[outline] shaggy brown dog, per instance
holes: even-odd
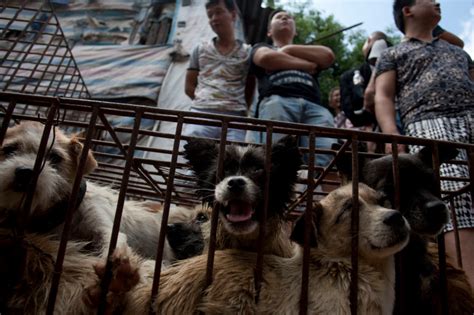
[[[210,205],[219,207],[219,220],[217,232],[217,249],[224,249],[234,248],[255,251],[260,228],[259,217],[264,208],[264,185],[266,176],[265,167],[265,152],[261,147],[251,146],[244,147],[235,145],[226,146],[224,156],[224,175],[216,182],[219,146],[213,141],[201,139],[191,139],[185,146],[184,157],[188,160],[192,170],[198,179],[197,192],[201,194],[204,202]],[[285,224],[284,217],[287,203],[291,200],[293,186],[297,178],[297,172],[302,162],[296,139],[289,136],[272,145],[269,196],[267,219],[265,230],[265,239],[264,252],[290,258],[294,252],[294,247],[289,240],[284,228]]]
[[[162,272],[158,297],[153,306],[158,313],[165,314],[179,313],[192,314],[198,310],[208,314],[296,314],[299,310],[302,262],[302,249],[293,258],[285,258],[272,255],[264,255],[263,279],[259,303],[255,304],[254,272],[256,257],[255,253],[237,250],[224,250],[215,252],[214,279],[210,287],[205,288],[206,256],[196,256]],[[311,234],[309,294],[308,314],[350,314],[349,295],[351,264],[351,244],[350,227],[352,203],[352,186],[347,186],[333,191],[315,207],[315,213],[311,218],[312,229]],[[359,204],[360,213],[359,254],[359,303],[358,308],[360,314],[391,314],[394,300],[394,268],[393,255],[404,247],[408,241],[409,227],[406,221],[397,211],[378,206],[378,195],[365,185],[361,185]],[[138,284],[125,297],[125,312],[140,314],[146,312],[150,304],[151,282]],[[292,235],[294,240],[301,244],[304,231],[305,222],[302,218],[296,225]]]
[[[55,127],[54,136],[50,135],[47,155],[34,192],[33,202],[28,220],[27,231],[34,232],[60,234],[72,188],[83,146],[76,138],[67,136]],[[14,223],[29,186],[40,141],[39,135],[43,134],[44,126],[36,122],[25,122],[8,129],[0,153],[0,223],[3,227],[8,226],[8,221]],[[101,186],[89,181],[82,180],[80,202],[74,214],[71,226],[71,237],[77,240],[92,241],[96,248],[106,253],[112,230],[118,199],[118,192],[108,187]],[[150,204],[145,202],[125,201],[117,247],[129,245],[139,254],[149,258],[155,258],[161,222],[162,213],[150,211]],[[98,164],[89,151],[84,172],[87,176]],[[175,260],[175,254],[166,240],[164,251],[164,263]],[[171,208],[170,220],[179,215],[183,208]]]

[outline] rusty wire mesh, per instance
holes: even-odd
[[[294,202],[289,206],[290,220],[299,215],[310,207],[313,201],[322,197],[333,187],[337,187],[340,183],[336,174],[335,163],[346,151],[352,149],[352,157],[365,155],[372,157],[381,156],[358,152],[357,145],[358,141],[375,141],[395,144],[400,143],[435,147],[441,144],[468,151],[472,161],[474,149],[473,145],[370,133],[319,127],[291,123],[264,121],[248,118],[194,113],[166,110],[141,106],[64,98],[56,98],[23,94],[0,92],[0,103],[5,109],[5,113],[0,113],[2,127],[0,136],[2,142],[7,128],[15,121],[35,120],[66,130],[74,130],[94,152],[100,166],[88,178],[98,183],[114,187],[125,192],[129,198],[155,201],[161,203],[164,209],[168,209],[171,204],[191,206],[201,203],[194,190],[196,179],[189,173],[185,162],[182,157],[182,146],[188,138],[181,135],[183,124],[196,124],[222,126],[224,130],[231,128],[259,131],[265,131],[269,134],[281,133],[299,136],[324,137],[344,140],[347,144],[338,150],[329,150],[315,149],[314,145],[300,148],[302,152],[311,156],[325,154],[331,157],[331,162],[326,168],[316,167],[310,162],[302,167],[310,174],[318,174],[317,177],[301,176],[295,194]],[[145,130],[140,128],[140,122],[143,118],[173,124],[175,128],[168,132]],[[448,178],[465,184],[459,191],[443,191],[448,204],[454,196],[467,191],[472,191],[473,171],[470,178]],[[108,117],[131,117],[134,121],[133,127],[118,127],[111,124]],[[90,117],[89,120],[80,121],[69,118],[65,113],[70,113],[74,116]],[[22,110],[26,105],[37,114],[30,115]],[[357,291],[354,285],[351,298],[357,299]],[[93,136],[98,133],[107,135],[99,139]],[[222,145],[228,145],[228,142],[215,140]],[[262,272],[261,267],[257,266],[257,275]],[[209,271],[212,280],[212,262]],[[118,233],[118,227],[114,227],[114,231]],[[307,306],[302,302],[302,310]],[[307,294],[307,288],[301,291]],[[159,253],[164,248],[158,248]],[[455,163],[468,163],[467,161]],[[83,176],[79,171],[78,176]]]
[[[0,5],[0,91],[7,91],[40,95],[80,98],[91,98],[89,93],[66,40],[58,20],[49,1],[3,1]]]
[[[270,138],[275,132],[312,138],[327,137],[341,140],[345,143],[339,150],[328,150],[316,149],[313,144],[299,149],[309,158],[307,164],[303,166],[294,195],[294,200],[288,207],[288,221],[293,220],[312,207],[313,200],[322,199],[331,189],[341,185],[335,166],[337,160],[349,151],[353,159],[363,155],[373,159],[381,155],[358,152],[357,144],[366,140],[383,143],[419,145],[436,147],[441,144],[467,150],[473,165],[474,146],[398,136],[393,136],[280,122],[260,121],[255,119],[191,113],[115,103],[89,101],[90,95],[75,62],[53,9],[47,1],[23,1],[20,5],[4,0],[0,7],[0,99],[1,145],[7,129],[13,122],[34,120],[39,121],[50,127],[54,126],[78,135],[93,151],[100,165],[87,179],[124,191],[127,198],[159,202],[167,212],[171,204],[192,207],[201,202],[195,193],[196,180],[190,173],[182,156],[182,146],[188,138],[181,135],[184,124],[194,124],[222,126],[224,131],[230,128],[250,130],[257,132],[265,131]],[[474,173],[471,168],[470,178],[439,178],[464,183],[458,191],[441,191],[446,202],[452,205],[453,196],[473,191]],[[308,291],[308,260],[306,258],[303,273],[301,313],[305,313]],[[145,119],[174,125],[166,131],[141,129],[141,124]],[[52,286],[48,313],[53,313],[60,273],[58,272]],[[314,166],[314,155],[328,155],[332,160],[326,168]],[[261,251],[256,262],[256,282],[261,281],[262,267]],[[134,121],[132,126],[117,126],[113,122],[117,117]],[[351,284],[351,300],[353,306],[357,304],[357,281]],[[353,251],[352,261],[356,264],[352,274],[357,275],[357,251]],[[207,268],[207,279],[212,282],[212,259]],[[459,240],[457,236],[458,264],[461,265]],[[152,294],[159,294],[156,289],[159,283],[155,282]],[[357,211],[353,211],[353,221],[358,222]],[[112,234],[116,237],[119,228],[115,225]],[[353,233],[357,233],[358,224],[353,224]],[[157,256],[162,257],[163,247],[160,247]],[[60,262],[64,253],[59,253],[57,258]],[[223,145],[230,144],[220,140],[215,141]],[[210,246],[210,258],[215,248]],[[466,161],[456,161],[452,163],[469,163]],[[62,267],[57,265],[57,272]],[[259,239],[260,246],[264,240]]]

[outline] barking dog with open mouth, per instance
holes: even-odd
[[[400,154],[398,158],[399,162],[400,199],[400,211],[410,224],[412,232],[408,246],[402,251],[404,287],[401,291],[403,300],[408,307],[405,311],[409,314],[441,314],[441,290],[439,280],[440,272],[436,245],[428,242],[442,232],[444,226],[448,221],[448,210],[445,204],[437,195],[436,178],[432,165],[432,152],[429,147],[425,147],[416,154]],[[359,157],[360,181],[364,183],[387,196],[389,202],[394,203],[395,190],[392,167],[393,157],[390,155],[371,160]],[[451,314],[472,314],[474,310],[474,298],[467,277],[463,271],[448,263],[446,269],[448,300],[448,306]],[[457,157],[458,151],[448,147],[440,147],[439,154],[439,162],[444,163]],[[338,170],[347,178],[351,178],[351,161],[347,157],[338,163]]]
[[[219,146],[211,140],[191,139],[185,146],[184,155],[198,179],[198,190],[204,201],[212,206],[219,206],[219,225],[217,233],[217,249],[233,248],[255,250],[259,231],[259,214],[264,210],[265,153],[262,148],[254,146],[243,147],[234,145],[226,146],[224,158],[223,177],[216,182]],[[288,135],[272,146],[267,224],[265,230],[265,252],[287,257],[293,255],[293,247],[283,231],[285,209],[292,196],[292,190],[297,177],[297,172],[302,162],[296,139]]]
[[[190,314],[200,311],[209,314],[298,314],[302,279],[303,248],[298,246],[297,254],[290,258],[264,254],[263,278],[258,305],[255,301],[256,296],[254,278],[256,254],[252,252],[233,249],[215,251],[213,284],[206,288],[207,255],[195,256],[161,272],[159,293],[153,305],[155,311],[162,314],[181,313]],[[348,185],[332,192],[317,204],[310,217],[310,258],[308,314],[350,314],[349,292],[351,273],[351,232],[352,186]],[[359,191],[360,228],[359,233],[358,314],[392,314],[395,296],[394,291],[395,279],[394,254],[399,251],[407,244],[410,233],[408,223],[398,211],[379,206],[379,194],[361,183]],[[145,313],[150,304],[151,283],[138,285],[126,294],[124,298],[126,312]],[[292,234],[292,239],[299,244],[303,244],[305,221],[305,215],[296,224]]]
[[[70,138],[55,128],[55,142],[51,134],[48,145],[51,149],[45,159],[44,166],[39,176],[27,225],[27,232],[50,233],[58,235],[62,232],[62,225],[83,146],[76,138]],[[5,228],[21,208],[31,179],[40,141],[44,128],[42,124],[34,122],[25,122],[8,129],[0,153],[0,224]],[[73,239],[91,241],[97,249],[107,252],[107,244],[110,239],[119,194],[115,190],[83,180],[79,205],[73,216],[71,227],[71,235]],[[126,245],[131,247],[139,254],[145,257],[155,258],[161,221],[161,212],[152,212],[146,202],[125,201],[117,248]],[[89,151],[84,173],[89,174],[98,164]],[[169,262],[175,260],[175,255],[166,240],[164,251],[164,261]],[[171,208],[170,221],[173,221],[173,211],[186,211],[180,208]]]

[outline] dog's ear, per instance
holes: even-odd
[[[352,155],[349,150],[338,157],[335,162],[337,169],[340,174],[342,178],[342,184],[352,181]],[[364,167],[369,161],[368,159],[360,155],[358,156],[359,174],[359,181],[362,177],[362,171]],[[334,143],[331,148],[333,150],[338,150],[343,146],[338,143]]]
[[[298,145],[297,137],[290,135],[284,137],[277,142],[272,145],[272,167],[276,167],[283,166],[286,172],[296,173],[301,166],[302,162],[302,156],[299,150]]]
[[[444,163],[453,159],[460,153],[457,149],[450,146],[442,145],[440,145],[438,150],[439,154],[439,158],[440,164]],[[428,147],[423,147],[416,155],[423,163],[431,168],[433,166],[432,153],[433,152],[431,147],[427,146]]]
[[[299,170],[302,163],[302,158],[298,146],[296,137],[292,136],[287,136],[272,144],[271,155],[270,186],[270,190],[273,197],[269,199],[271,209],[280,209],[280,211],[272,212],[272,214],[276,214],[283,215],[286,203],[290,201],[293,195],[293,187],[297,180]]]
[[[79,163],[80,158],[83,150],[83,146],[81,142],[79,141],[77,137],[73,137],[70,142],[69,149],[72,160],[76,163],[76,167]],[[84,170],[84,174],[90,174],[97,166],[98,165],[91,151],[89,149],[87,156],[87,158]]]
[[[319,216],[322,211],[321,205],[319,202],[315,202],[314,206],[311,213],[309,213],[310,226],[309,239],[309,246],[313,248],[317,247],[317,221]],[[304,246],[304,239],[307,216],[308,215],[304,214],[298,218],[296,222],[290,237],[291,240],[297,243],[301,246]]]
[[[215,142],[211,140],[203,139],[193,139],[195,138],[189,140],[184,146],[184,158],[187,159],[192,169],[197,175],[202,174],[207,171],[211,164],[209,163],[218,157],[218,148]]]

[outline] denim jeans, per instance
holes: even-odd
[[[284,97],[277,95],[273,95],[264,99],[260,102],[259,109],[259,118],[269,120],[290,122],[307,124],[316,126],[329,127],[334,127],[334,119],[329,110],[322,106],[308,101],[302,98]],[[330,149],[332,145],[337,139],[330,138],[316,137],[316,148]],[[331,156],[324,154],[316,154],[316,165],[320,166],[324,166],[328,165],[332,158]],[[300,147],[308,147],[309,143],[309,138],[305,136],[300,138]],[[285,136],[284,134],[273,134],[272,141],[275,142]],[[260,133],[259,138],[257,142],[261,143],[265,143],[265,133]]]
[[[215,139],[220,139],[221,131],[221,127],[218,127],[206,125],[186,124],[183,131],[183,135],[187,136],[198,137],[203,137]],[[242,129],[227,129],[227,141],[244,141],[246,131]],[[203,109],[199,109],[191,108],[191,112],[230,115],[237,116],[246,117],[246,113],[242,112],[235,112]]]

